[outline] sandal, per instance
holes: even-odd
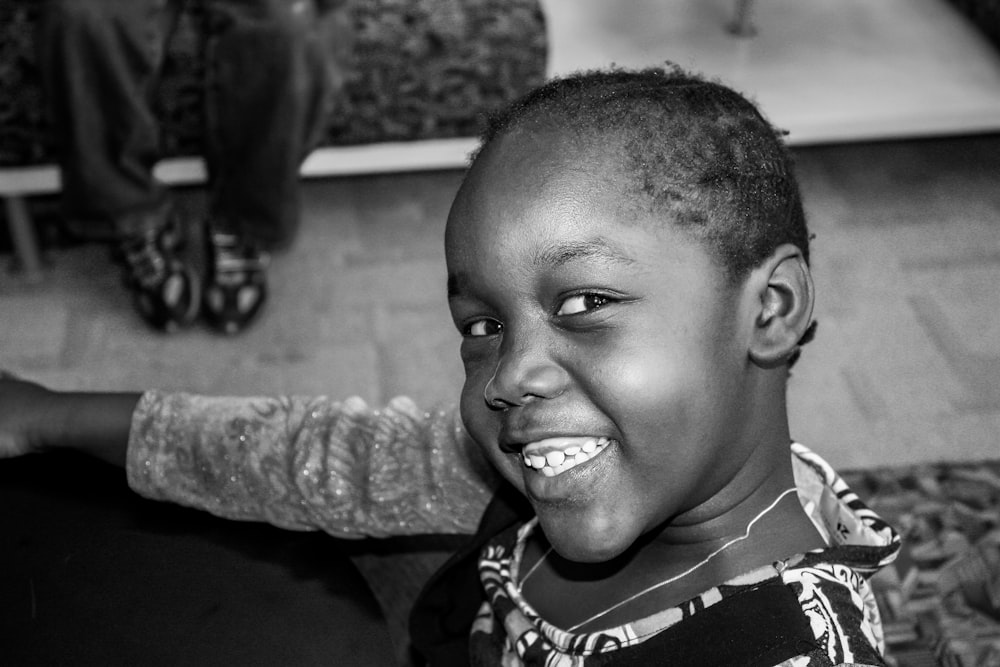
[[[120,259],[127,271],[126,282],[132,293],[135,306],[141,317],[154,328],[166,332],[173,332],[192,323],[198,313],[200,302],[200,283],[196,271],[183,260],[179,251],[182,244],[174,226],[168,225],[161,228],[151,228],[137,234],[127,236],[119,244]]]
[[[260,311],[267,297],[266,270],[269,263],[269,256],[232,233],[209,228],[208,237],[206,286],[203,295],[203,313],[207,322],[220,332],[231,335],[240,332],[252,322]]]

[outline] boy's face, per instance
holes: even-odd
[[[639,537],[669,520],[681,521],[731,481],[747,458],[753,433],[747,351],[752,304],[741,288],[728,286],[723,273],[701,246],[652,214],[623,213],[619,186],[601,170],[600,153],[586,154],[551,134],[501,138],[480,157],[458,195],[449,217],[446,242],[451,312],[463,336],[461,354],[467,375],[460,402],[464,424],[502,474],[528,497],[550,542],[563,557],[586,562],[604,561],[623,552]]]

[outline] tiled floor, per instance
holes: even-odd
[[[813,231],[820,328],[816,341],[806,348],[790,388],[793,434],[843,466],[1000,457],[1000,186],[1000,134],[956,139],[804,148],[796,150]],[[201,392],[358,394],[375,403],[404,392],[429,405],[453,401],[461,375],[456,349],[458,340],[447,315],[441,238],[448,205],[462,175],[457,171],[308,181],[305,222],[294,248],[275,259],[272,272],[273,300],[258,325],[238,338],[223,339],[199,328],[173,336],[152,335],[138,322],[104,247],[87,246],[50,252],[51,268],[45,283],[30,286],[8,272],[0,273],[0,366],[60,388],[187,388]],[[197,209],[197,191],[184,201]]]

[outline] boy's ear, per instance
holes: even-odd
[[[749,354],[752,362],[762,368],[774,368],[786,364],[794,355],[811,322],[814,299],[814,289],[810,270],[799,248],[791,244],[783,244],[776,249],[768,259],[754,270],[751,283],[757,291],[758,306]]]

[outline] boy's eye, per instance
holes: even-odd
[[[577,314],[597,309],[605,305],[611,301],[609,298],[599,294],[589,293],[584,293],[571,296],[562,301],[556,315],[564,316]]]
[[[490,336],[498,334],[502,331],[502,326],[498,321],[490,319],[481,319],[468,323],[463,330],[463,335],[471,337],[475,337]]]

